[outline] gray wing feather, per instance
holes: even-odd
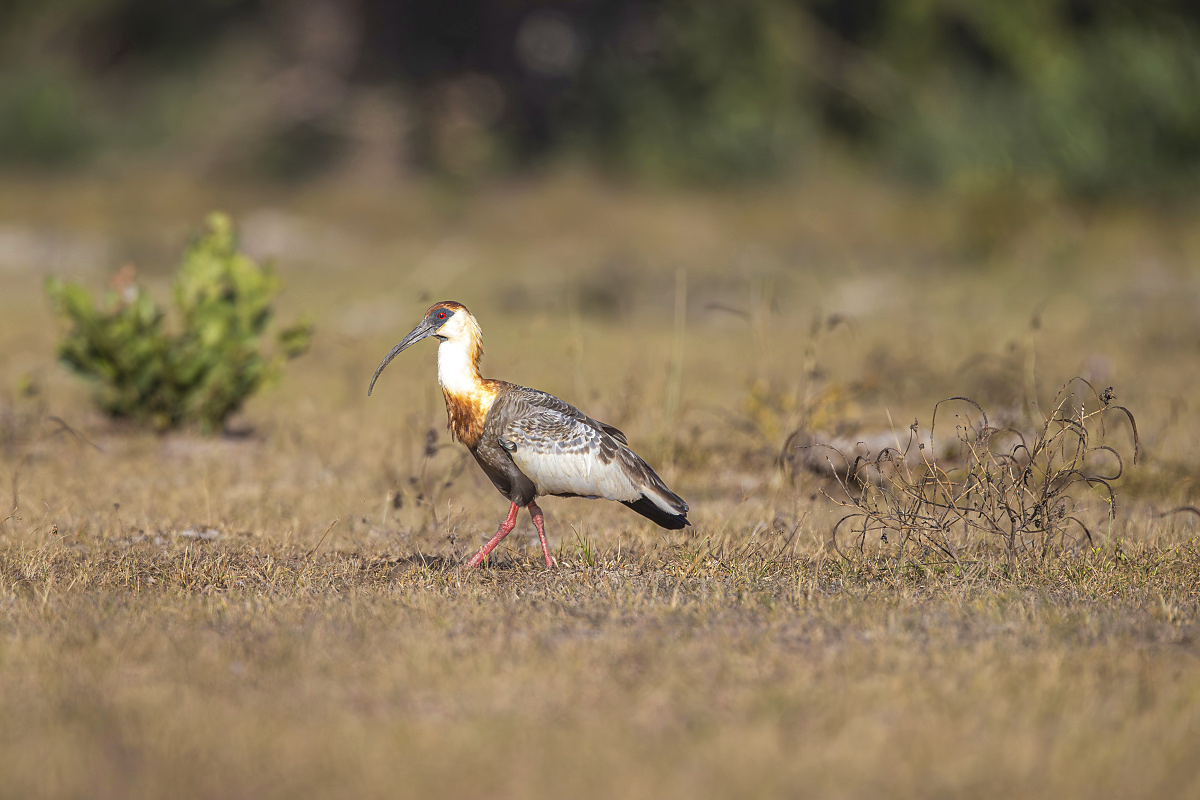
[[[556,410],[544,408],[511,420],[504,430],[503,438],[515,445],[510,454],[514,462],[537,486],[539,494],[567,494],[627,501],[632,501],[641,496],[641,490],[621,459],[617,457],[622,446],[606,433]]]
[[[570,495],[605,498],[633,504],[645,497],[668,514],[686,514],[687,504],[667,488],[661,479],[638,455],[628,448],[625,435],[616,428],[591,418],[573,406],[548,393],[508,383],[490,411],[484,434],[491,433],[524,475],[534,482],[539,495]]]
[[[553,395],[542,391],[514,384],[508,384],[510,395],[514,401],[527,406],[531,409],[545,409],[558,412],[567,417],[582,422],[598,431],[605,433],[624,446],[628,444],[625,434],[617,428],[589,417],[577,408]]]

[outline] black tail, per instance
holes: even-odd
[[[643,495],[637,501],[629,502],[622,500],[622,504],[654,522],[661,527],[672,530],[678,530],[690,525],[685,513],[673,514],[667,512]],[[687,507],[684,505],[685,512]]]

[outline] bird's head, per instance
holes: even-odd
[[[430,307],[423,318],[386,356],[377,368],[372,378],[368,393],[370,395],[377,379],[386,366],[400,353],[422,339],[433,337],[442,342],[457,343],[472,348],[474,355],[473,361],[477,363],[482,354],[482,338],[477,324],[474,318],[465,306],[455,301],[442,301]]]

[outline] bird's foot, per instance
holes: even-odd
[[[471,568],[479,566],[492,551],[511,531],[515,526],[519,507],[513,502],[506,520],[500,526],[496,533],[464,566]]]
[[[535,502],[531,501],[528,506],[531,517],[538,534],[545,561],[545,565],[547,569],[553,569],[556,565],[551,555],[544,528],[544,519],[543,514],[539,506]]]

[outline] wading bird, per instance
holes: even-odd
[[[628,445],[625,435],[617,428],[598,421],[548,393],[502,381],[482,378],[478,368],[483,354],[482,333],[473,315],[460,303],[445,300],[432,306],[420,323],[387,354],[372,376],[368,397],[384,368],[401,352],[428,336],[438,339],[438,378],[446,404],[449,430],[470,451],[493,484],[511,503],[509,514],[496,533],[466,565],[478,566],[515,526],[519,508],[527,507],[538,534],[547,567],[554,566],[544,530],[543,514],[534,498],[545,495],[614,499],[666,529],[681,529],[688,525],[688,507]]]

